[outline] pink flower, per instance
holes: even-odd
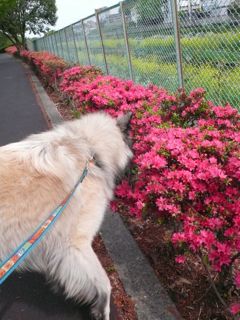
[[[166,216],[169,223],[175,226],[176,231],[172,236],[172,242],[186,252],[204,251],[209,261],[211,268],[220,272],[223,268],[228,268],[234,254],[240,250],[240,192],[239,188],[240,172],[239,146],[240,138],[240,116],[237,110],[228,105],[224,106],[215,106],[212,102],[205,100],[205,90],[201,88],[194,89],[188,96],[185,92],[179,92],[175,95],[170,95],[166,90],[153,85],[145,87],[128,80],[103,75],[100,69],[92,66],[76,66],[68,68],[64,60],[47,52],[29,52],[23,49],[20,54],[36,67],[46,85],[60,84],[60,90],[69,100],[73,100],[78,110],[82,113],[103,111],[115,117],[126,112],[131,111],[133,115],[131,122],[131,135],[133,142],[134,159],[129,180],[125,179],[116,189],[116,201],[112,204],[113,209],[125,208],[131,214],[141,217],[145,208],[149,208],[149,214],[156,218],[157,214]],[[235,276],[235,285],[240,288],[240,276],[238,271]],[[179,263],[184,263],[185,255],[175,257]],[[7,51],[14,53],[17,49],[12,47]]]
[[[237,288],[240,288],[240,271],[238,271],[235,276],[235,284]]]
[[[180,242],[185,242],[186,240],[186,235],[183,233],[174,233],[172,237],[173,244],[174,242],[175,244],[179,242],[182,243]]]
[[[186,257],[182,255],[180,255],[176,257],[175,260],[177,263],[182,264],[186,261]]]
[[[230,312],[234,315],[236,315],[240,313],[240,302],[236,302],[238,303],[233,303],[230,307]]]

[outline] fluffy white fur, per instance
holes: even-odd
[[[62,287],[67,297],[71,297],[80,302],[92,303],[92,314],[95,319],[109,320],[109,308],[111,287],[107,276],[91,246],[92,241],[102,222],[107,207],[113,193],[115,179],[119,172],[125,168],[132,154],[125,141],[123,132],[126,128],[127,122],[127,117],[116,120],[102,113],[95,113],[84,116],[80,119],[65,123],[50,131],[30,136],[21,142],[9,144],[0,148],[0,260],[2,260],[26,238],[30,235],[33,231],[64,198],[71,190],[81,174],[86,162],[89,157],[94,156],[96,160],[95,164],[90,165],[89,174],[78,188],[72,200],[57,223],[40,244],[30,255],[21,266],[21,270],[28,269],[44,273],[48,279]]]

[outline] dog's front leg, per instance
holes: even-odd
[[[109,320],[110,314],[110,303],[111,285],[105,271],[101,265],[90,244],[81,244],[83,245],[73,246],[73,245],[62,251],[59,257],[50,270],[50,274],[64,289],[67,296],[73,298],[79,302],[90,303],[91,305],[91,311],[93,319],[100,320]]]

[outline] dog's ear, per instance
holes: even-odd
[[[133,113],[131,112],[129,112],[123,115],[118,117],[117,120],[117,124],[122,132],[125,134],[127,134],[130,128],[130,122],[133,115]]]

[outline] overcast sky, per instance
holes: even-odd
[[[98,9],[102,7],[108,7],[116,4],[120,1],[118,0],[56,0],[57,12],[58,19],[56,24],[54,28],[52,29],[56,30],[60,29],[81,19],[94,13],[96,8],[97,9]]]

